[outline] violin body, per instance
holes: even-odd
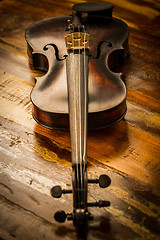
[[[112,17],[112,6],[109,10],[102,12],[97,11],[97,12],[82,15],[81,20],[90,36],[89,50],[88,95],[88,129],[95,129],[105,127],[115,123],[121,119],[122,119],[126,112],[126,88],[121,78],[121,74],[112,71],[113,67],[123,64],[124,58],[128,52],[128,37],[129,33],[128,26],[120,20]],[[64,38],[66,34],[67,20],[71,20],[73,16],[63,16],[61,17],[54,17],[40,21],[31,26],[26,32],[26,38],[28,49],[28,55],[36,70],[42,70],[46,73],[44,76],[36,78],[36,83],[31,93],[31,100],[33,104],[33,116],[38,123],[47,127],[57,129],[69,129],[69,123],[68,96],[66,69],[66,56],[68,55],[65,44]]]

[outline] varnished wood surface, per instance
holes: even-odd
[[[72,5],[77,1],[53,1],[23,0],[19,1],[11,0],[1,0],[0,5],[0,89],[1,93],[0,98],[1,143],[0,164],[0,239],[56,239],[78,239],[76,231],[71,222],[60,224],[54,221],[53,216],[56,210],[72,211],[72,195],[64,196],[60,199],[53,199],[50,195],[50,188],[58,184],[65,188],[71,188],[70,136],[68,132],[64,132],[46,129],[36,124],[32,117],[32,106],[29,95],[34,85],[34,76],[38,74],[29,67],[26,51],[26,43],[24,37],[25,30],[35,21],[49,17],[70,14]],[[88,174],[91,179],[106,173],[111,177],[112,183],[108,189],[101,189],[97,186],[89,186],[89,201],[104,199],[111,201],[111,207],[102,209],[91,209],[96,219],[89,224],[87,239],[107,239],[111,240],[132,239],[158,240],[160,235],[160,108],[160,89],[159,85],[160,75],[160,2],[155,0],[133,1],[123,0],[119,1],[109,0],[115,5],[114,16],[123,20],[130,26],[130,55],[126,60],[123,69],[123,79],[126,84],[128,93],[127,98],[127,104],[128,110],[124,120],[107,129],[89,132],[88,137]]]

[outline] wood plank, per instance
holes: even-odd
[[[36,124],[32,117],[32,105],[30,101],[30,93],[34,85],[34,77],[38,74],[28,62],[26,44],[24,37],[25,30],[33,23],[44,18],[49,17],[70,14],[72,5],[78,1],[66,1],[58,0],[52,1],[24,0],[20,1],[12,0],[0,1],[1,22],[0,29],[0,120],[1,128],[0,169],[0,239],[78,239],[76,230],[71,222],[66,222],[61,225],[54,220],[53,215],[58,210],[72,211],[72,195],[63,196],[60,200],[54,199],[50,196],[50,188],[55,185],[60,185],[64,188],[71,188],[71,181],[72,177],[70,139],[69,132],[50,130]],[[123,67],[119,69],[123,74],[123,79],[127,86],[127,113],[124,120],[107,129],[92,131],[88,133],[88,172],[89,178],[96,178],[101,174],[108,174],[112,181],[111,186],[105,190],[93,185],[89,186],[89,201],[108,199],[112,205],[108,208],[90,210],[95,217],[94,221],[90,222],[86,239],[135,239],[148,240],[153,239],[158,240],[160,233],[160,166],[159,162],[160,154],[160,93],[159,88],[160,70],[160,64],[159,60],[160,52],[159,40],[160,6],[159,2],[154,0],[134,1],[125,0],[121,1],[109,0],[115,4],[114,16],[123,19],[130,27],[130,54],[127,58]]]

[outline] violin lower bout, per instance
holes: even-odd
[[[122,103],[108,110],[101,111],[97,112],[90,112],[88,115],[88,129],[91,130],[103,128],[108,127],[116,123],[122,119],[125,116],[127,108],[126,104],[126,100],[125,99]],[[47,112],[40,109],[37,106],[33,105],[33,113],[32,113],[34,118],[39,124],[48,128],[62,130],[69,130],[69,114],[65,113],[59,113]]]

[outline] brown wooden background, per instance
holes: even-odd
[[[36,73],[29,68],[26,50],[26,43],[24,37],[25,31],[30,25],[38,20],[54,16],[70,14],[72,5],[77,2],[84,2],[86,1],[38,0],[1,0],[0,5],[0,100],[1,142],[0,151],[0,239],[30,239],[56,239],[78,239],[76,231],[71,222],[60,224],[54,221],[53,216],[56,210],[72,211],[72,197],[67,195],[58,200],[54,199],[50,196],[50,187],[59,184],[64,188],[71,188],[70,140],[68,132],[64,132],[46,129],[36,124],[32,117],[32,106],[29,95],[34,85],[34,77]],[[123,78],[126,84],[128,92],[127,101],[128,110],[125,119],[114,126],[103,130],[89,132],[88,141],[88,176],[94,178],[106,173],[112,178],[112,185],[107,189],[101,189],[97,186],[89,186],[89,201],[103,199],[110,200],[112,205],[108,208],[91,210],[96,219],[90,223],[86,239],[107,239],[111,240],[138,239],[160,239],[160,105],[160,84],[160,2],[155,0],[110,0],[115,6],[113,15],[125,21],[130,26],[130,55],[126,60],[123,70]]]

